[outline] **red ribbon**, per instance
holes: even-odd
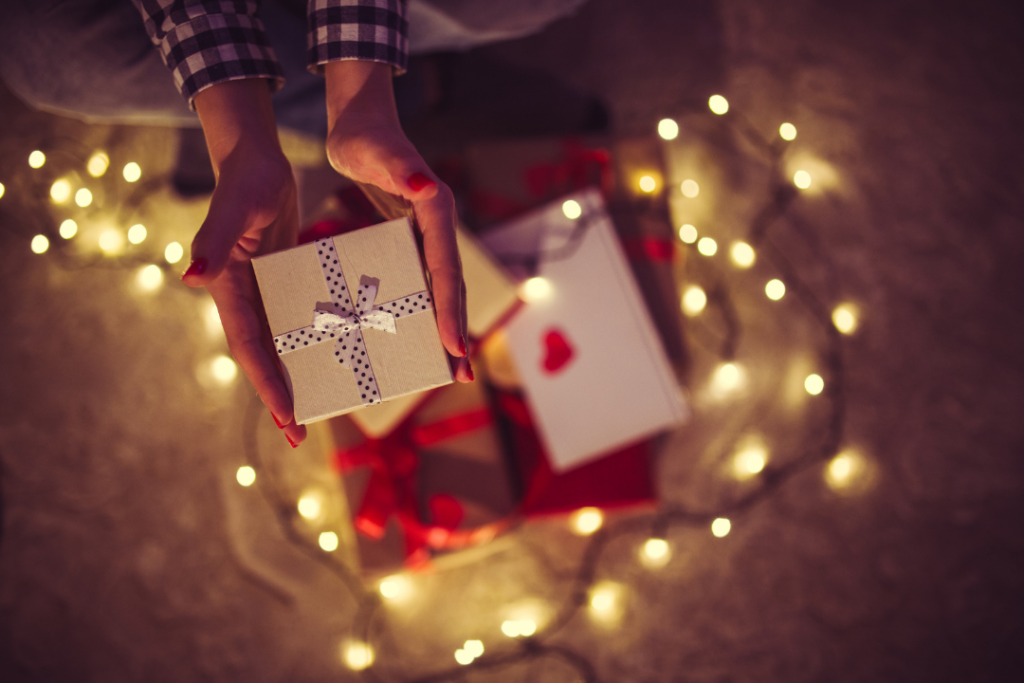
[[[635,261],[645,261],[665,263],[670,263],[675,260],[677,252],[674,240],[664,238],[648,237],[634,237],[622,239],[622,244],[629,258]]]
[[[577,139],[568,138],[563,141],[564,160],[557,163],[538,164],[527,168],[525,172],[525,181],[528,189],[535,197],[547,199],[558,196],[596,184],[606,196],[610,193],[614,180],[610,163],[612,155],[605,149],[586,149]]]

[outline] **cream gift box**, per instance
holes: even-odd
[[[433,305],[411,225],[406,217],[252,259],[273,340],[293,399],[296,423],[305,424],[453,382],[448,358],[440,340]]]
[[[682,393],[598,191],[592,189],[575,193],[485,233],[481,239],[494,255],[512,268],[523,266],[525,254],[537,263],[535,272],[521,274],[543,278],[526,290],[536,292],[505,327],[510,354],[555,471],[562,472],[681,423],[689,415]],[[570,219],[563,208],[569,199],[577,204],[582,215]]]

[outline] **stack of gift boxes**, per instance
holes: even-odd
[[[601,146],[562,140],[481,146],[465,155],[471,185],[464,193],[464,216],[479,230],[458,229],[466,285],[470,350],[477,381],[456,384],[438,333],[429,282],[418,251],[412,212],[406,205],[371,188],[362,188],[388,222],[331,235],[331,224],[320,221],[307,244],[253,261],[274,342],[294,399],[296,419],[329,432],[330,460],[341,478],[356,533],[359,570],[369,578],[481,551],[515,525],[588,507],[612,510],[652,506],[658,500],[652,468],[658,436],[684,423],[688,413],[679,382],[686,368],[677,285],[681,264],[663,200],[638,188],[633,176],[661,169],[658,144],[647,138]]]

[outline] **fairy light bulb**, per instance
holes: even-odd
[[[642,191],[646,193],[652,193],[656,188],[656,181],[651,175],[646,175],[641,177],[639,181],[639,186]]]
[[[695,180],[687,179],[681,183],[680,188],[683,195],[688,198],[696,198],[699,194],[699,185]]]
[[[138,272],[136,279],[137,284],[142,291],[147,292],[155,291],[163,284],[164,278],[163,271],[156,265],[151,264],[141,268]]]
[[[31,168],[36,169],[40,168],[46,163],[46,156],[42,151],[36,150],[30,153],[28,160],[28,162]]]
[[[95,152],[90,158],[87,163],[87,172],[93,177],[97,178],[103,176],[106,172],[109,166],[109,156],[103,152]]]
[[[763,471],[768,461],[768,449],[759,436],[749,436],[741,442],[733,457],[733,475],[737,480],[744,481]]]
[[[818,395],[824,390],[824,380],[819,374],[811,374],[805,379],[804,386],[808,394],[813,395]]]
[[[573,513],[570,519],[570,525],[575,534],[583,536],[592,534],[598,530],[603,525],[603,514],[598,508],[590,507],[586,507],[578,510]]]
[[[482,641],[474,639],[465,641],[463,648],[468,653],[474,658],[478,658],[484,654],[484,646]]]
[[[667,541],[662,538],[650,538],[642,545],[639,559],[643,565],[651,569],[655,569],[665,566],[671,558],[671,550]]]
[[[0,198],[2,198],[4,196],[5,192],[5,187],[2,182],[1,184],[0,182]]]
[[[792,124],[787,122],[781,124],[779,130],[780,137],[787,141],[791,141],[795,139],[797,135],[797,128]]]
[[[731,530],[731,523],[729,519],[725,518],[717,518],[712,522],[711,529],[713,535],[718,538],[722,538],[729,534]]]
[[[50,192],[50,196],[53,202],[59,204],[65,203],[71,198],[72,190],[70,182],[65,179],[59,179],[51,185]]]
[[[321,532],[318,538],[318,542],[321,549],[327,552],[333,552],[339,547],[339,539],[336,533],[332,531]]]
[[[753,249],[748,243],[741,241],[734,241],[730,248],[730,255],[731,259],[736,266],[740,268],[749,268],[755,263],[756,255]]]
[[[232,382],[237,376],[238,368],[234,360],[225,355],[217,355],[211,362],[210,366],[211,374],[215,381],[222,385],[226,385]]]
[[[783,298],[786,292],[785,284],[780,279],[772,279],[765,285],[765,292],[769,299],[777,301]]]
[[[535,303],[546,299],[551,296],[552,288],[550,281],[546,278],[539,276],[529,278],[524,282],[521,288],[521,292],[523,299],[529,303]]]
[[[135,224],[129,228],[127,235],[129,242],[136,245],[139,244],[145,240],[147,236],[147,230],[143,224]]]
[[[411,584],[408,578],[400,574],[396,574],[383,579],[379,585],[379,591],[384,598],[393,601],[398,601],[408,597],[411,592],[412,588]]]
[[[711,96],[709,99],[708,104],[712,112],[718,115],[723,115],[729,111],[729,103],[725,97],[716,94]]]
[[[173,264],[177,263],[182,259],[184,252],[182,245],[177,242],[170,242],[165,249],[164,254],[165,259],[168,263]]]
[[[697,241],[698,235],[697,229],[691,224],[683,224],[679,230],[679,237],[684,243],[691,244]]]
[[[623,614],[623,585],[610,581],[603,581],[590,588],[588,605],[590,617],[598,622],[602,622],[606,625],[615,625]]]
[[[810,188],[812,181],[811,175],[806,170],[799,170],[794,173],[793,182],[795,186],[801,189],[806,189]]]
[[[298,500],[296,506],[299,513],[304,519],[312,521],[317,519],[321,516],[323,509],[323,504],[322,495],[317,491],[310,490],[303,493]]]
[[[659,121],[657,128],[657,131],[660,137],[665,140],[673,140],[677,138],[679,134],[679,127],[676,121],[670,118],[666,118]]]
[[[102,231],[99,237],[98,242],[99,248],[108,256],[112,256],[121,252],[124,247],[124,236],[122,232],[113,228]]]
[[[244,487],[249,487],[255,482],[256,476],[255,470],[250,466],[243,466],[238,468],[236,475],[236,479],[239,484]]]
[[[699,240],[697,244],[698,252],[705,256],[711,257],[717,253],[717,243],[713,238],[705,237]]]
[[[464,649],[460,648],[454,652],[454,657],[458,664],[463,665],[467,665],[471,664],[474,658],[471,654]]]
[[[66,219],[59,227],[59,233],[62,238],[67,239],[73,238],[78,233],[78,225],[73,219]]]
[[[341,645],[341,659],[348,668],[355,671],[361,671],[367,669],[373,664],[375,657],[374,649],[367,643],[356,640],[348,640]]]
[[[88,188],[80,188],[75,194],[75,203],[82,208],[88,207],[93,202],[93,194]]]
[[[839,332],[848,335],[853,334],[856,330],[859,324],[859,313],[858,308],[853,304],[847,302],[836,307],[832,313],[832,320],[834,325]]]
[[[701,313],[706,306],[707,300],[707,296],[704,290],[700,286],[692,285],[685,289],[682,299],[682,308],[685,314],[692,317]]]
[[[36,234],[31,241],[30,247],[33,252],[37,254],[45,253],[49,247],[49,241],[47,237],[41,234]]]
[[[746,383],[746,371],[740,364],[733,362],[726,362],[721,364],[713,371],[709,384],[709,390],[712,396],[717,399],[724,399],[743,389]]]
[[[582,214],[582,207],[577,201],[569,199],[562,203],[562,208],[563,214],[570,219],[578,219]]]
[[[140,166],[135,162],[130,162],[124,166],[122,174],[125,180],[130,183],[134,183],[140,179],[142,174]]]
[[[864,492],[871,483],[872,473],[868,460],[858,451],[849,447],[840,452],[827,463],[824,469],[824,481],[835,492],[841,494],[852,494]]]

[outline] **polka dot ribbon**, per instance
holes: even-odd
[[[356,293],[357,306],[353,304],[349,294],[350,290],[340,268],[332,239],[328,238],[314,242],[323,274],[331,295],[334,311],[314,310],[313,324],[274,337],[275,346],[280,356],[318,343],[334,340],[334,356],[340,365],[353,370],[364,406],[381,402],[378,386],[367,354],[361,330],[369,328],[397,334],[396,319],[433,309],[430,291],[422,291],[382,304],[375,304],[378,286],[374,284],[360,285]]]

